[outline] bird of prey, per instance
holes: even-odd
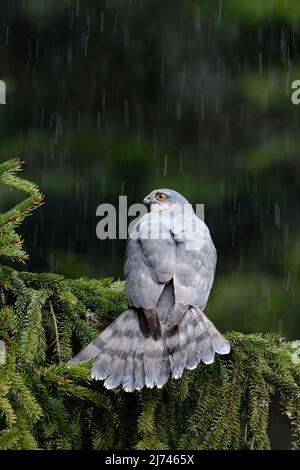
[[[94,359],[91,374],[94,379],[103,380],[106,388],[111,389],[120,385],[128,392],[146,387],[161,387],[167,382],[170,375],[175,378],[180,378],[185,368],[194,370],[201,360],[206,364],[210,364],[214,361],[215,353],[228,354],[230,350],[230,345],[203,312],[207,302],[214,278],[217,255],[208,227],[198,218],[189,202],[178,192],[168,189],[159,189],[151,192],[143,201],[151,210],[139,219],[129,235],[126,248],[124,272],[125,276],[125,288],[129,307],[93,341],[71,360],[71,364],[87,360]]]

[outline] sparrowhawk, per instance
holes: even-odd
[[[213,363],[215,353],[226,354],[230,352],[230,345],[203,312],[207,302],[214,278],[217,255],[208,227],[198,218],[189,202],[178,192],[168,189],[153,190],[143,201],[151,210],[139,219],[129,235],[126,248],[124,272],[125,276],[125,288],[129,307],[93,341],[69,362],[74,363],[94,358],[91,374],[93,378],[103,381],[108,390],[121,384],[126,391],[138,390],[145,386],[151,388],[155,386],[162,387],[171,375],[175,378],[181,377],[184,369],[194,369],[201,360],[206,364]]]

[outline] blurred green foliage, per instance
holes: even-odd
[[[27,0],[21,1],[1,1],[0,10],[4,40],[0,44],[1,78],[7,81],[7,104],[0,107],[1,161],[18,156],[27,163],[26,176],[37,183],[46,195],[46,205],[22,227],[27,250],[31,258],[25,269],[54,271],[73,277],[81,275],[122,277],[124,241],[99,241],[96,237],[96,207],[103,202],[117,204],[119,195],[128,194],[129,203],[138,202],[155,187],[171,187],[183,193],[192,203],[205,203],[205,217],[218,250],[219,259],[215,284],[208,307],[209,316],[223,329],[247,331],[275,331],[294,339],[300,335],[299,258],[299,108],[291,103],[291,82],[300,78],[300,3],[295,0],[238,0],[138,1],[66,0],[58,2]],[[1,211],[11,207],[18,196],[1,189]]]
[[[298,0],[290,0],[286,1],[278,0],[267,0],[263,2],[259,0],[229,0],[226,3],[226,9],[227,17],[232,21],[241,21],[250,24],[254,26],[258,24],[268,24],[280,23],[289,25],[293,25],[296,21],[300,19],[300,6]]]

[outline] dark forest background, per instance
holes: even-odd
[[[291,82],[300,78],[300,3],[295,0],[283,1],[239,0],[137,1],[33,0],[9,1],[0,3],[0,79],[5,80],[7,88],[7,104],[0,106],[0,157],[2,162],[16,156],[26,161],[25,176],[37,183],[46,196],[45,205],[24,223],[22,230],[30,260],[22,269],[63,273],[69,277],[122,277],[125,240],[101,241],[96,238],[96,207],[103,202],[118,204],[119,194],[128,195],[128,204],[138,202],[155,187],[170,187],[184,194],[191,202],[205,204],[205,218],[218,250],[218,264],[215,283],[207,309],[208,314],[221,330],[239,330],[244,332],[275,331],[292,340],[300,337],[300,284],[299,271],[300,229],[299,225],[300,165],[299,107],[291,103]],[[0,210],[4,211],[16,202],[16,194],[0,187]]]

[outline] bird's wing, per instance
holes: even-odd
[[[142,217],[134,228],[128,240],[125,257],[125,264],[124,268],[126,292],[129,305],[145,309],[155,309],[156,305],[165,285],[173,276],[175,265],[175,242],[170,230],[162,226],[160,214],[156,213],[148,213]]]
[[[193,214],[192,221],[189,219],[184,220],[183,228],[179,233],[175,233],[176,245],[176,266],[173,280],[174,284],[176,302],[185,305],[197,306],[203,309],[207,303],[210,291],[213,283],[217,258],[217,254],[207,226]],[[192,222],[193,226],[192,231],[190,225],[187,230],[187,225]]]

